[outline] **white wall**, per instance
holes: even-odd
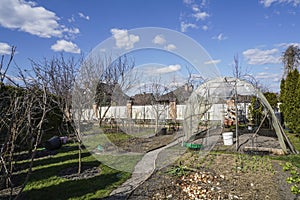
[[[159,119],[171,119],[169,113],[169,106],[159,105],[155,108],[151,105],[147,105],[145,106],[132,106],[132,119],[155,119],[157,114],[159,115]],[[208,119],[209,120],[223,120],[226,109],[226,104],[213,104],[209,110],[207,115],[203,116],[202,120]],[[127,110],[126,106],[111,106],[107,112],[104,118],[127,118]],[[189,114],[184,112],[186,112],[186,105],[176,105],[177,115],[177,120],[184,120],[184,117]],[[90,120],[96,117],[92,109],[85,109],[81,118],[83,120]],[[248,110],[249,104],[243,105],[245,104],[239,104],[238,107],[240,109],[245,109],[246,118],[248,116]],[[102,117],[108,108],[108,107],[101,107],[101,111]]]

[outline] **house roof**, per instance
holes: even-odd
[[[153,104],[153,101],[155,101],[155,98],[153,94],[151,93],[143,93],[141,94],[137,94],[131,97],[131,101],[132,100],[134,105],[149,105]]]
[[[186,84],[180,87],[179,87],[173,91],[170,92],[159,97],[159,101],[164,102],[168,102],[177,100],[176,101],[176,103],[181,104],[186,102],[189,98],[193,91],[193,86],[191,85]]]
[[[121,105],[126,105],[127,100],[131,99],[130,98],[129,96],[124,93],[118,84],[109,84],[101,82],[97,85],[96,98],[96,102],[97,100],[100,106],[104,106],[112,104]]]

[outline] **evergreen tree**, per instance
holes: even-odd
[[[278,99],[276,93],[270,92],[267,92],[263,93],[266,98],[267,99],[269,104],[270,104],[273,109],[276,109],[277,107]]]
[[[280,110],[283,114],[284,112],[285,106],[284,108],[285,102],[284,104],[285,100],[285,91],[286,93],[285,88],[285,79],[283,79],[281,80],[280,89],[280,95],[279,100],[281,103],[279,107],[280,107]]]
[[[258,126],[260,122],[262,120],[263,112],[262,114],[263,108],[262,104],[261,104],[256,96],[253,96],[251,100],[251,103],[249,107],[250,120],[253,125]]]
[[[293,69],[295,70],[289,72],[285,81],[281,99],[283,100],[282,104],[282,111],[284,116],[285,122],[287,126],[291,131],[296,132],[298,126],[300,126],[298,118],[299,118],[299,100],[298,102],[299,97],[297,97],[297,88],[299,80],[299,73],[297,69]]]
[[[300,62],[300,50],[298,46],[290,45],[283,54],[282,58],[284,66],[284,73],[283,78],[281,82],[280,89],[280,103],[281,101],[280,109],[283,114],[285,125],[293,132],[300,132],[300,120],[299,116],[300,108],[300,77],[298,69]]]
[[[298,73],[298,81],[295,94],[296,98],[295,99],[296,103],[295,106],[296,110],[295,108],[296,115],[299,115],[297,116],[296,116],[294,122],[296,126],[294,131],[299,134],[300,134],[300,76]]]

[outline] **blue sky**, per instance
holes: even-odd
[[[49,1],[43,0],[28,1],[24,0],[1,0],[0,5],[0,55],[8,54],[11,46],[17,46],[17,53],[15,57],[16,64],[24,69],[30,66],[29,58],[37,61],[52,57],[64,52],[64,57],[86,55],[100,43],[108,38],[117,36],[122,33],[128,34],[127,30],[145,27],[159,27],[174,30],[182,33],[199,43],[208,53],[222,75],[232,76],[234,55],[239,55],[240,66],[256,78],[272,91],[279,91],[279,82],[282,76],[283,65],[280,57],[289,44],[299,45],[300,27],[300,0],[249,0],[245,1],[237,0],[203,0],[199,1],[195,0],[89,0],[85,1],[73,0],[53,0]],[[179,65],[175,59],[173,63],[165,63],[171,66]],[[137,63],[142,64],[143,58],[138,58]],[[125,48],[132,48],[135,42]],[[169,48],[175,48],[177,44],[171,43],[175,46]]]

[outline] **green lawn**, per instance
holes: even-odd
[[[280,156],[276,156],[275,159],[276,159],[292,163],[292,164],[298,168],[300,168],[300,154],[295,154],[297,155],[292,154],[290,155]],[[298,152],[300,152],[300,137],[295,134],[287,133],[286,133],[292,143],[295,147]]]
[[[102,164],[97,160],[86,150],[84,150],[82,156],[83,156],[82,163],[83,166],[99,167],[101,169],[99,174],[92,178],[77,180],[72,180],[58,176],[58,175],[63,169],[75,167],[78,165],[77,156],[78,151],[75,144],[70,144],[62,147],[56,155],[46,157],[39,159],[34,162],[33,173],[30,177],[30,179],[24,190],[25,197],[32,200],[37,199],[50,200],[57,199],[91,199],[104,197],[109,195],[111,191],[130,177],[130,173],[122,172],[112,169]],[[26,163],[24,161],[18,164],[21,165]]]

